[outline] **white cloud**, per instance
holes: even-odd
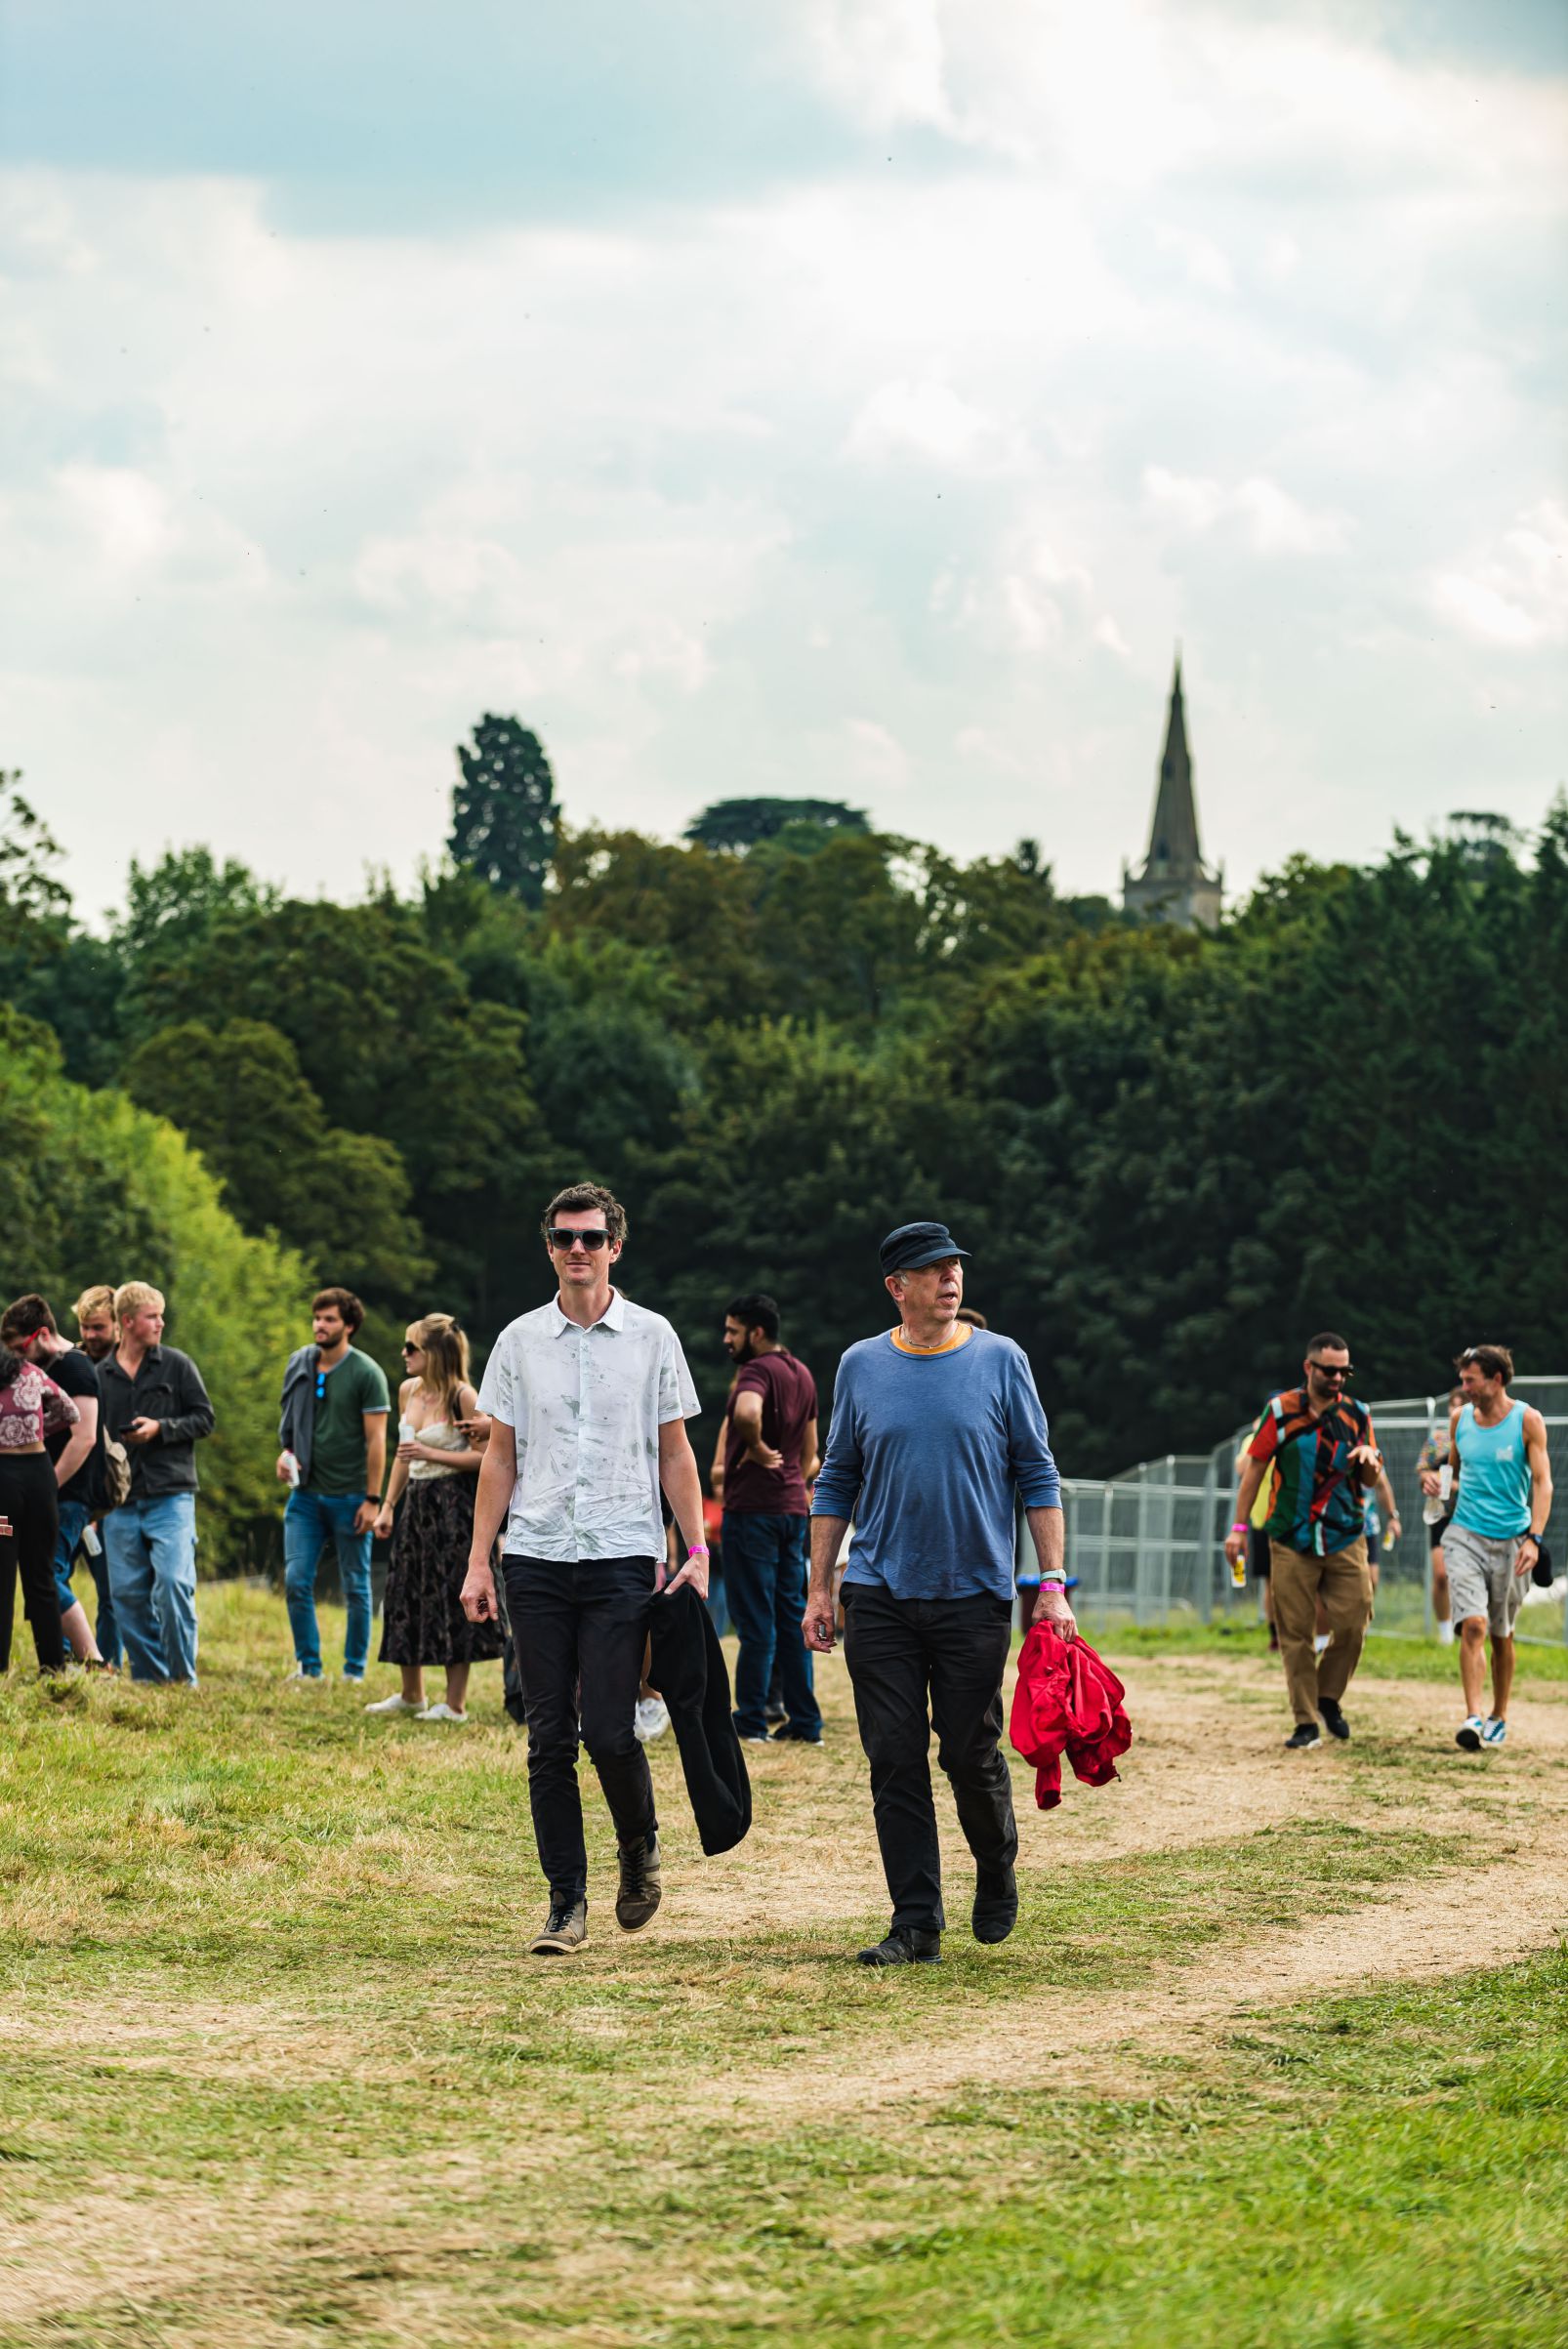
[[[1332,513],[1312,513],[1266,475],[1253,474],[1228,487],[1210,477],[1186,476],[1156,466],[1145,467],[1142,478],[1145,495],[1152,509],[1181,531],[1200,537],[1221,525],[1233,526],[1244,542],[1257,553],[1271,555],[1316,555],[1340,550],[1348,543],[1351,528],[1345,516]]]
[[[1206,236],[1169,223],[1156,224],[1155,242],[1158,250],[1176,255],[1180,261],[1191,283],[1203,290],[1228,296],[1235,292],[1235,279],[1230,262],[1219,246]]]
[[[909,780],[910,763],[907,752],[888,727],[878,721],[857,718],[849,720],[846,730],[848,739],[847,771],[856,782],[865,788],[902,790]]]
[[[846,108],[881,131],[901,124],[945,124],[949,116],[943,74],[944,48],[937,0],[811,0],[805,12],[803,29],[809,55],[822,84]]]
[[[912,456],[950,471],[981,474],[1011,471],[1027,461],[1027,449],[1022,437],[938,381],[897,378],[879,386],[864,402],[849,431],[845,449],[851,458],[870,462]]]
[[[292,230],[277,187],[222,179],[9,173],[0,295],[24,323],[0,349],[12,424],[0,468],[13,607],[0,642],[6,763],[22,762],[56,817],[90,903],[110,892],[155,804],[169,838],[213,837],[306,887],[351,886],[369,855],[404,874],[442,838],[452,745],[484,708],[516,708],[548,740],[572,816],[679,827],[702,802],[740,788],[856,793],[900,828],[976,851],[1038,833],[1066,886],[1104,886],[1143,837],[1173,639],[1185,641],[1207,840],[1236,870],[1291,847],[1279,815],[1357,765],[1370,722],[1387,745],[1374,814],[1419,827],[1480,768],[1527,821],[1557,757],[1562,550],[1555,279],[1564,217],[1562,83],[1442,69],[1266,15],[1176,0],[804,1],[779,48],[869,141],[862,160],[736,178],[723,201],[617,201],[607,183],[587,227],[564,202],[422,236]],[[1471,725],[1502,646],[1516,701],[1506,746]],[[951,791],[955,743],[972,769],[962,807]],[[227,799],[214,805],[212,743],[221,741]],[[1259,770],[1281,785],[1257,814]]]
[[[1441,571],[1432,582],[1432,600],[1440,615],[1462,634],[1482,642],[1524,651],[1568,641],[1568,508],[1547,500],[1519,517],[1491,554],[1473,559],[1466,567]]]

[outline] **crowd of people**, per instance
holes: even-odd
[[[1005,1940],[1017,1916],[1016,1837],[1001,1699],[1020,1587],[1027,1620],[1073,1643],[1059,1479],[1028,1357],[963,1301],[966,1251],[934,1220],[900,1225],[881,1242],[879,1271],[896,1322],[849,1348],[839,1365],[825,1446],[813,1374],[784,1342],[777,1303],[760,1291],[731,1298],[722,1331],[734,1370],[704,1492],[687,1428],[700,1407],[679,1337],[665,1317],[632,1301],[611,1279],[628,1239],[625,1210],[603,1186],[580,1182],[551,1200],[541,1227],[556,1293],[500,1333],[475,1385],[465,1331],[439,1311],[407,1325],[393,1444],[388,1379],[356,1340],[364,1309],[346,1287],[324,1287],[311,1301],[311,1337],[283,1366],[278,1455],[291,1684],[324,1682],[315,1583],[330,1547],[345,1604],[344,1681],[365,1682],[373,1633],[372,1543],[391,1542],[378,1659],[400,1678],[366,1713],[461,1725],[475,1665],[500,1663],[508,1710],[527,1727],[530,1814],[549,1904],[533,1952],[568,1956],[587,1940],[588,1865],[577,1762],[586,1746],[616,1831],[618,1925],[638,1931],[660,1906],[663,1864],[646,1742],[673,1726],[704,1850],[727,1849],[750,1824],[744,1745],[823,1738],[813,1663],[843,1639],[891,1912],[887,1934],[858,1955],[872,1966],[936,1962],[946,1920],[928,1755],[931,1729],[976,1872],[970,1925],[980,1941]],[[197,1365],[164,1340],[164,1297],[134,1280],[78,1297],[73,1343],[41,1295],[21,1296],[0,1315],[0,1669],[8,1668],[18,1576],[41,1671],[126,1669],[135,1680],[197,1687],[196,1452],[216,1422]],[[1368,1510],[1398,1527],[1393,1496],[1343,1339],[1325,1330],[1308,1344],[1300,1384],[1269,1396],[1243,1450],[1227,1557],[1261,1574],[1292,1711],[1291,1751],[1350,1737],[1343,1701],[1362,1651],[1377,1578]],[[1514,1365],[1500,1344],[1466,1348],[1449,1413],[1420,1465],[1435,1569],[1460,1644],[1466,1750],[1505,1742],[1516,1615],[1529,1576],[1547,1577],[1551,1477],[1542,1415],[1508,1396]],[[738,1639],[732,1694],[713,1617],[717,1595],[716,1534],[727,1615]],[[97,1587],[94,1625],[72,1587],[79,1559]]]

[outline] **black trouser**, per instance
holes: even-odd
[[[10,1532],[0,1531],[0,1670],[9,1670],[17,1573],[21,1571],[24,1607],[41,1669],[58,1670],[62,1662],[63,1639],[55,1572],[55,1552],[59,1531],[58,1487],[53,1463],[41,1454],[0,1454],[0,1526],[10,1525]]]
[[[1000,1748],[1003,1720],[1001,1685],[1011,1643],[1011,1605],[987,1594],[945,1600],[895,1599],[881,1586],[845,1584],[845,1650],[862,1745],[868,1757],[877,1833],[896,1928],[925,1931],[944,1928],[939,1849],[928,1760],[929,1728],[937,1731],[939,1762],[952,1787],[959,1822],[980,1869],[999,1872],[1015,1860],[1017,1841],[1009,1767]]]
[[[509,1554],[503,1560],[509,1614],[526,1691],[530,1806],[539,1858],[554,1902],[569,1905],[586,1897],[587,1864],[577,1768],[579,1732],[599,1779],[620,1843],[631,1844],[652,1834],[657,1823],[646,1752],[635,1737],[634,1720],[655,1579],[655,1562],[646,1556],[560,1562]]]

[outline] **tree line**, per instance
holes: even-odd
[[[202,845],[135,865],[104,935],[78,921],[46,832],[11,779],[0,833],[1,1097],[21,1143],[5,1155],[15,1286],[150,1276],[189,1317],[203,1290],[245,1339],[268,1421],[277,1368],[313,1281],[343,1281],[366,1298],[370,1345],[392,1368],[402,1320],[433,1305],[458,1312],[480,1342],[543,1293],[540,1202],[579,1175],[610,1182],[632,1217],[624,1285],[676,1319],[710,1405],[726,1382],[718,1326],[731,1293],[768,1289],[826,1391],[841,1348],[883,1322],[875,1242],[892,1222],[940,1214],[973,1250],[969,1296],[1031,1352],[1065,1467],[1099,1474],[1164,1450],[1204,1449],[1291,1373],[1313,1328],[1346,1331],[1364,1393],[1435,1389],[1460,1342],[1500,1337],[1532,1368],[1568,1367],[1568,1250],[1556,1189],[1568,1122],[1568,809],[1559,802],[1533,843],[1400,840],[1372,867],[1291,859],[1213,934],[1125,921],[1104,899],[1062,897],[1037,844],[964,864],[834,802],[729,800],[696,819],[682,842],[564,823],[543,747],[515,721],[486,717],[464,754],[447,851],[407,893],[381,883],[353,903],[298,898]],[[234,1452],[231,1524],[273,1505]]]

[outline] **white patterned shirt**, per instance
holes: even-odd
[[[602,1319],[585,1330],[565,1316],[556,1299],[515,1320],[502,1332],[488,1360],[478,1396],[481,1410],[514,1428],[517,1473],[509,1509],[506,1553],[567,1562],[588,1558],[665,1557],[665,1538],[660,1501],[658,1431],[662,1424],[698,1416],[700,1406],[679,1339],[668,1320],[614,1292]]]

